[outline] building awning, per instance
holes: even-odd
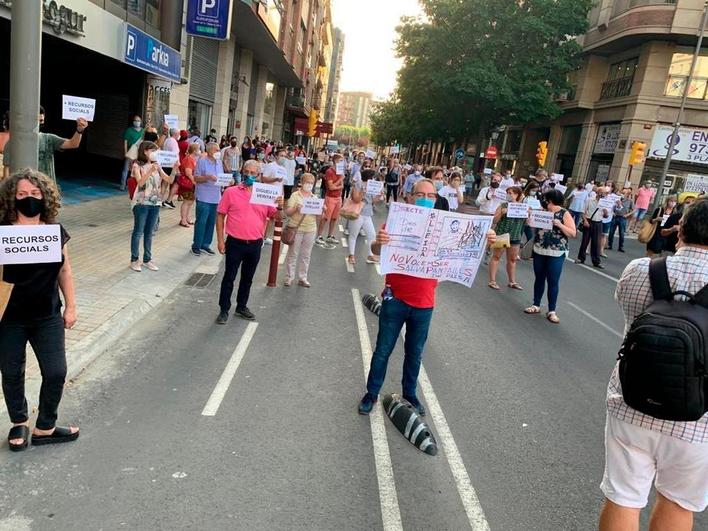
[[[280,86],[303,88],[303,83],[297,75],[293,67],[287,60],[283,52],[269,30],[252,7],[241,1],[234,1],[232,19],[232,35],[236,44],[253,52],[254,61],[267,67],[275,80]]]

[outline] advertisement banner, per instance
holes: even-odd
[[[708,129],[690,128],[681,127],[679,130],[678,138],[672,156],[672,160],[689,162],[697,164],[708,164]],[[649,152],[649,158],[665,159],[669,148],[674,127],[666,125],[659,125],[656,129]]]
[[[614,154],[618,144],[621,128],[621,124],[607,124],[599,126],[597,136],[593,153],[598,154]]]

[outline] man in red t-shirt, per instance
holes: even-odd
[[[323,213],[321,217],[318,229],[318,236],[315,242],[318,246],[324,247],[328,244],[337,244],[338,240],[334,237],[334,233],[342,204],[342,193],[344,178],[345,166],[342,154],[335,154],[333,157],[333,165],[326,172],[323,184],[326,188],[326,193]],[[323,237],[324,230],[329,222],[328,236],[326,240]]]
[[[420,415],[425,415],[425,410],[416,396],[417,380],[422,361],[422,357],[435,304],[435,291],[439,281],[435,279],[425,279],[402,274],[386,274],[385,287],[379,318],[379,329],[376,346],[371,361],[366,393],[359,404],[359,414],[369,414],[378,399],[378,395],[384,381],[389,357],[394,349],[402,328],[406,323],[405,351],[402,384],[402,396],[412,404]],[[421,207],[433,208],[438,196],[434,183],[428,179],[420,179],[414,186],[410,201]],[[389,234],[382,227],[371,247],[373,253],[379,256],[381,247],[390,241]],[[497,239],[494,231],[488,231],[487,238],[490,245]]]

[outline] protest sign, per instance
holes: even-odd
[[[607,196],[610,199],[614,202],[618,201],[622,199],[622,196],[621,196],[617,194],[611,194]]]
[[[324,200],[313,196],[311,197],[303,197],[303,205],[300,212],[301,214],[312,215],[321,215],[323,210]]]
[[[708,176],[699,174],[689,174],[686,178],[684,187],[684,191],[689,192],[708,192]]]
[[[229,173],[218,173],[216,176],[218,180],[214,184],[221,187],[227,187],[232,185],[233,179],[233,175]]]
[[[493,194],[495,198],[504,201],[508,200],[507,199],[507,194],[506,189],[496,188],[498,189],[494,189],[494,194]]]
[[[509,203],[507,207],[507,218],[521,218],[525,219],[529,217],[529,205],[522,203]]]
[[[345,173],[345,162],[341,161],[336,163],[336,165],[335,170],[337,175],[344,175]]]
[[[95,99],[86,98],[66,95],[62,95],[62,119],[71,120],[75,120],[79,118],[83,118],[90,122],[93,121],[95,112],[96,103]]]
[[[378,181],[373,179],[369,179],[366,184],[366,193],[368,194],[377,195],[382,193],[384,185],[383,181]]]
[[[564,179],[564,175],[562,174],[553,173],[550,177],[551,181],[558,183],[562,182]],[[556,189],[558,188],[556,185]]]
[[[601,198],[598,202],[598,207],[601,208],[608,209],[611,213],[615,205],[616,201],[609,197],[604,197],[606,198]]]
[[[366,158],[373,160],[376,158],[376,152],[372,150],[367,150],[366,153]]]
[[[403,203],[391,203],[386,225],[390,238],[390,243],[382,247],[381,262],[381,274],[398,273],[421,278],[437,279],[441,281],[451,281],[471,287],[484,254],[486,245],[486,235],[491,226],[492,216],[475,216],[431,209]]]
[[[529,197],[528,199],[527,197],[527,203],[531,209],[536,210],[541,210],[542,208],[541,204],[539,199]]]
[[[159,150],[156,152],[157,156],[157,161],[162,168],[168,167],[170,168],[174,166],[174,164],[178,162],[178,153],[170,151],[164,150]]]
[[[484,174],[487,175],[491,175],[493,172],[494,171],[490,168],[485,168],[483,171]]]
[[[60,225],[54,225],[14,225],[0,226],[0,264],[28,264],[61,262],[62,256]]]
[[[555,187],[555,189],[559,191],[563,194],[565,194],[567,190],[567,186],[562,185],[560,184],[556,184]]]
[[[282,196],[282,186],[278,184],[266,184],[257,182],[253,184],[250,202],[252,204],[256,204],[274,206],[278,197]]]
[[[554,216],[552,212],[533,210],[530,213],[528,225],[533,228],[546,229],[553,229],[553,220]]]
[[[279,181],[283,181],[287,179],[287,170],[283,167],[278,165],[274,169],[274,174],[270,177],[273,177],[279,180]]]
[[[179,120],[178,115],[171,114],[168,114],[164,115],[164,123],[171,129],[179,129]]]
[[[671,215],[666,214],[662,216],[661,227],[664,227],[670,216]]]
[[[295,158],[297,164],[303,166],[307,163],[307,158],[304,156],[299,156]]]

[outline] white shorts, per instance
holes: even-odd
[[[649,492],[653,481],[657,492],[687,510],[694,512],[702,512],[708,505],[708,443],[694,444],[622,421],[608,413],[605,432],[606,462],[601,489],[608,499],[618,505],[631,508],[642,508],[647,505]]]

